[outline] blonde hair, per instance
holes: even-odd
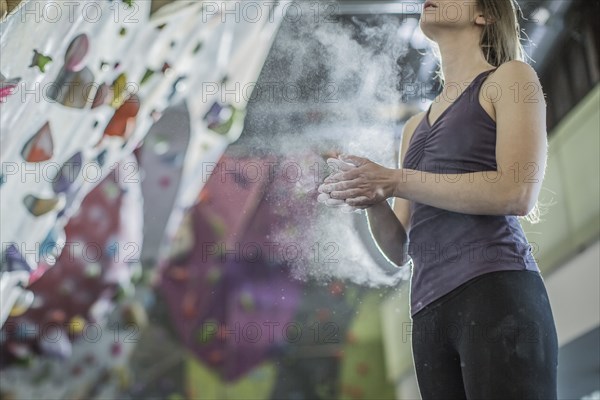
[[[516,60],[526,62],[526,53],[521,42],[521,32],[520,25],[518,21],[518,13],[522,13],[520,8],[516,0],[477,0],[477,4],[483,15],[486,20],[491,21],[491,23],[484,25],[480,43],[481,48],[488,63],[497,67],[509,61]]]
[[[490,22],[484,25],[480,40],[480,47],[487,62],[496,68],[507,62],[515,60],[527,62],[529,58],[522,44],[521,32],[529,40],[525,33],[521,31],[518,17],[524,18],[520,7],[516,0],[474,0],[485,20]],[[518,217],[533,224],[541,222],[541,215],[546,214],[545,205],[542,211],[539,200],[526,216]],[[432,50],[435,57],[441,62],[441,54],[436,43],[432,41]],[[437,74],[443,83],[444,79],[441,64]]]

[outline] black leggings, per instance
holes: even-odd
[[[557,385],[558,340],[551,308],[542,276],[536,271],[521,270],[492,272],[484,274],[469,281],[425,307],[413,316],[412,339],[413,356],[420,393],[424,400],[435,399],[451,400],[458,399],[531,399],[550,400],[557,399]]]

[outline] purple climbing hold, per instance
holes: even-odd
[[[4,269],[10,272],[15,271],[23,271],[32,272],[33,270],[22,255],[18,249],[14,244],[9,244],[6,249],[3,257],[3,261]]]
[[[82,166],[82,157],[81,152],[78,152],[74,155],[67,161],[63,165],[57,175],[54,179],[52,183],[53,189],[55,193],[63,193],[68,191],[76,180],[80,173]]]

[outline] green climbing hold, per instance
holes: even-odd
[[[141,85],[145,84],[154,74],[155,73],[153,70],[147,69],[144,74],[140,82]]]
[[[34,55],[31,63],[30,68],[37,67],[39,68],[41,72],[45,72],[46,65],[52,62],[52,58],[41,53],[34,49]]]

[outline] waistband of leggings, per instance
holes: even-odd
[[[420,318],[434,311],[445,303],[458,295],[473,284],[483,279],[492,278],[497,275],[501,275],[505,273],[510,273],[527,272],[535,275],[541,277],[540,271],[532,270],[502,270],[500,271],[493,271],[482,274],[472,278],[451,291],[445,294],[424,307],[412,316],[411,319]]]

